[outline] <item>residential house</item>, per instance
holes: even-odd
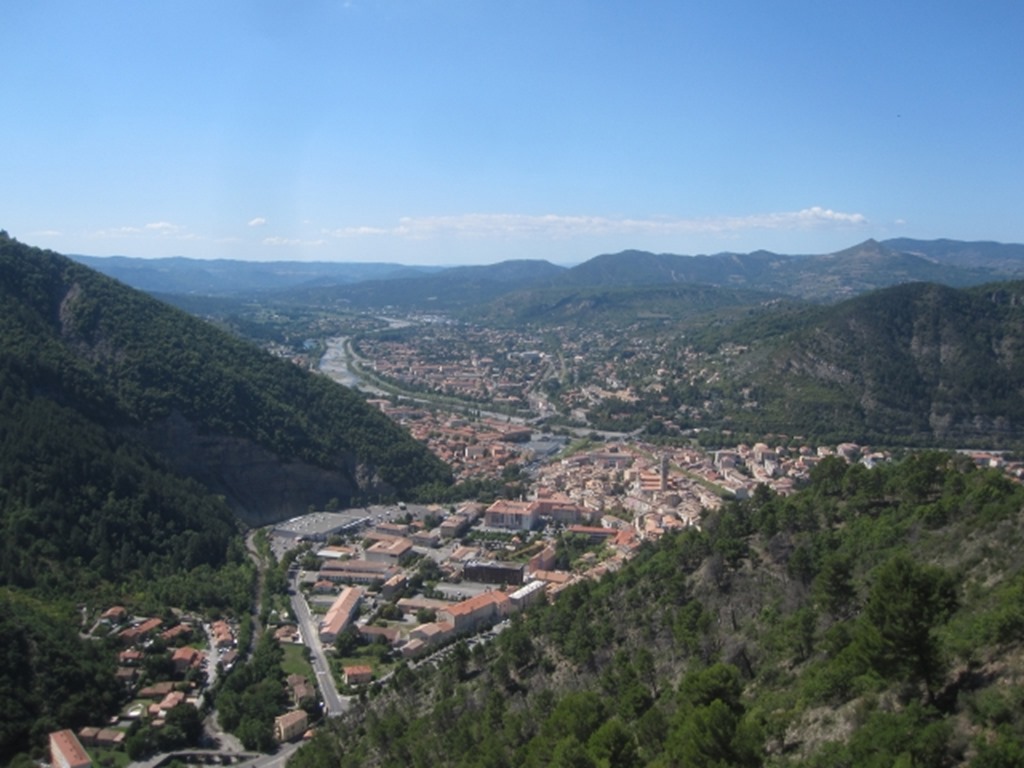
[[[549,570],[553,568],[556,562],[556,551],[555,547],[548,545],[538,554],[531,558],[528,564],[528,571],[531,573],[541,570]]]
[[[372,667],[367,665],[355,665],[344,667],[345,683],[350,686],[363,685],[373,681],[374,675]]]
[[[359,627],[360,635],[368,642],[383,642],[390,646],[394,647],[398,642],[400,638],[400,633],[398,629],[394,627],[385,627],[369,625]]]
[[[294,705],[299,706],[305,700],[311,700],[315,698],[315,690],[304,675],[294,673],[287,676],[286,681],[291,699]]]
[[[110,625],[116,625],[124,623],[128,617],[127,609],[123,606],[117,605],[109,608],[102,613],[100,619],[103,622]]]
[[[314,583],[312,589],[313,593],[318,594],[326,594],[333,593],[336,589],[336,584],[329,580],[321,580]]]
[[[140,690],[137,694],[138,698],[149,699],[161,699],[174,690],[176,683],[169,681],[164,681],[152,684]]]
[[[212,622],[211,631],[214,637],[214,646],[219,649],[231,648],[235,643],[235,639],[233,631],[226,621],[220,620]]]
[[[297,626],[293,624],[285,624],[278,627],[274,632],[274,637],[276,641],[283,643],[296,643],[300,642],[299,630]]]
[[[171,658],[177,675],[183,675],[190,669],[199,667],[204,659],[204,654],[200,651],[189,646],[185,646],[174,651]]]
[[[170,710],[186,702],[186,694],[182,691],[171,691],[163,697],[159,703],[150,706],[150,713],[155,717],[165,717]]]
[[[429,647],[423,640],[416,638],[410,638],[401,648],[402,657],[407,659],[411,658],[415,658],[421,655],[427,651]]]
[[[173,642],[180,639],[186,639],[192,635],[193,627],[187,623],[180,623],[166,630],[160,634],[161,639],[167,642]]]
[[[124,688],[130,690],[134,688],[139,676],[139,668],[128,666],[118,666],[115,672],[115,679]]]
[[[82,745],[86,747],[115,748],[123,744],[127,735],[125,731],[115,729],[94,727],[84,727],[78,731],[78,737]]]
[[[144,656],[143,652],[136,649],[127,649],[120,652],[118,656],[118,663],[125,666],[137,666],[142,663]]]
[[[281,743],[291,741],[303,735],[307,728],[308,724],[308,715],[303,709],[298,709],[286,713],[275,718],[274,725],[275,738]]]
[[[120,632],[118,636],[124,644],[129,646],[137,643],[144,639],[151,633],[161,626],[162,620],[158,618],[152,618],[142,622],[136,626],[130,627]]]
[[[469,527],[471,523],[470,517],[466,514],[460,513],[456,513],[443,520],[439,528],[440,536],[445,539],[451,539],[462,535]]]

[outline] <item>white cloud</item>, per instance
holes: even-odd
[[[193,233],[189,233],[183,226],[164,221],[158,221],[145,224],[141,226],[127,225],[97,230],[90,233],[91,237],[104,239],[136,237],[148,235],[155,235],[161,237],[172,237],[183,240],[194,240],[203,238]]]
[[[266,224],[266,219],[263,217],[255,217],[248,222],[248,227],[260,227]]]
[[[301,246],[305,247],[316,246],[326,245],[326,241],[322,239],[312,240],[305,240],[298,238],[269,237],[262,240],[263,244],[273,246]]]
[[[392,228],[353,226],[323,231],[327,235],[338,238],[389,235],[415,240],[420,240],[438,236],[453,236],[465,238],[532,237],[559,239],[583,236],[633,235],[646,234],[726,234],[754,230],[772,230],[821,229],[865,225],[868,220],[863,214],[842,212],[816,206],[796,211],[699,218],[663,217],[633,218],[577,215],[571,216],[554,214],[538,215],[503,213],[476,213],[429,217],[404,217]]]
[[[149,231],[153,231],[162,234],[175,234],[181,230],[180,226],[164,221],[158,221],[160,222],[147,223],[144,228]]]
[[[395,234],[395,230],[383,228],[366,226],[357,226],[353,227],[346,227],[329,230],[323,230],[322,233],[336,238],[341,238],[365,236]]]
[[[91,233],[91,236],[101,238],[109,238],[124,237],[139,234],[143,232],[142,228],[131,226],[116,227],[98,230]]]

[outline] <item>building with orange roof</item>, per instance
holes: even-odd
[[[192,625],[185,623],[180,623],[166,630],[160,634],[161,639],[168,641],[173,641],[179,638],[186,638],[190,636],[193,631]]]
[[[438,645],[444,642],[455,634],[455,628],[453,624],[449,622],[431,622],[422,624],[410,631],[409,635],[410,639],[416,639],[421,641],[430,647]]]
[[[452,624],[457,634],[472,632],[484,625],[494,623],[506,617],[510,611],[510,601],[507,594],[497,591],[483,593],[438,611],[438,619]]]
[[[341,591],[328,611],[320,625],[319,634],[321,642],[328,644],[333,644],[339,635],[346,629],[356,612],[362,597],[362,589],[358,587],[346,587]]]
[[[136,626],[128,628],[119,633],[118,637],[127,645],[132,645],[144,638],[161,626],[162,620],[158,618],[152,618],[142,622]]]
[[[204,657],[202,652],[189,646],[185,646],[174,651],[171,658],[176,674],[183,674],[192,668],[200,666]]]
[[[490,505],[485,511],[485,519],[484,523],[487,527],[526,531],[532,530],[537,524],[539,519],[538,509],[532,503],[499,499]]]
[[[567,525],[578,523],[582,520],[590,520],[591,512],[582,506],[562,492],[554,492],[546,490],[538,492],[537,498],[531,504],[536,509],[538,516],[549,517],[556,523]]]
[[[559,585],[564,585],[570,583],[573,579],[573,574],[567,571],[555,570],[537,570],[532,573],[533,579],[541,580],[550,584]]]
[[[528,563],[527,570],[531,573],[542,570],[549,570],[553,568],[555,564],[557,556],[556,550],[553,546],[548,545],[540,552],[532,557]]]
[[[227,622],[223,620],[216,620],[211,625],[211,630],[214,636],[214,643],[217,648],[228,648],[234,645],[235,641],[233,632]]]
[[[126,608],[123,606],[117,605],[109,608],[102,613],[100,619],[104,622],[110,624],[118,624],[124,622],[127,618],[128,614]]]
[[[84,749],[77,736],[69,729],[49,733],[50,760],[53,768],[90,768],[92,764],[91,759]]]
[[[394,566],[384,562],[374,562],[366,560],[351,560],[338,562],[328,562],[323,565],[317,576],[317,580],[328,580],[332,582],[357,583],[370,584],[379,580],[383,582],[395,575],[398,571]]]
[[[365,556],[368,561],[396,565],[400,564],[413,555],[413,544],[408,538],[400,537],[395,539],[378,541],[369,547],[366,551]]]
[[[373,668],[367,665],[353,665],[344,667],[344,672],[346,684],[350,686],[367,684],[372,681],[374,677]]]

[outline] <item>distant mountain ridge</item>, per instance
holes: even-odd
[[[72,255],[72,259],[138,289],[151,293],[199,294],[213,296],[231,296],[276,291],[302,285],[341,285],[369,280],[397,277],[409,277],[432,272],[438,268],[407,266],[391,263],[274,261],[266,262],[218,259],[206,260],[177,257],[144,259],[121,256],[104,257]]]
[[[405,267],[395,264],[344,264],[325,262],[267,263],[173,259],[155,260],[118,258],[75,257],[94,268],[148,292],[232,295],[256,294],[360,308],[461,309],[513,293],[598,286],[611,287],[687,283],[765,291],[813,301],[832,302],[878,288],[908,282],[935,282],[958,287],[1024,277],[1024,245],[901,238],[878,242],[871,240],[829,254],[789,255],[763,251],[692,256],[631,250],[597,256],[567,269],[542,260],[513,260],[497,264],[462,267]]]

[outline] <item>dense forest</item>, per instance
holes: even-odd
[[[997,470],[979,469],[965,456],[928,452],[871,470],[831,458],[817,466],[810,485],[792,497],[778,497],[762,487],[749,501],[735,502],[705,517],[702,525],[648,545],[619,571],[565,590],[554,604],[532,608],[487,645],[457,645],[434,665],[400,669],[366,705],[323,730],[289,762],[290,768],[341,766],[635,766],[645,765],[1024,766],[1021,634],[1024,629],[1024,489]]]
[[[55,254],[32,249],[6,237],[0,239],[0,299],[3,318],[2,370],[8,415],[15,408],[41,410],[61,407],[81,415],[68,428],[83,418],[110,435],[107,439],[119,445],[131,436],[180,470],[184,467],[232,500],[260,476],[218,477],[207,459],[217,455],[228,466],[231,451],[248,450],[286,470],[305,466],[326,485],[334,477],[331,497],[346,501],[371,494],[414,496],[418,486],[449,481],[448,469],[408,435],[350,390],[301,370],[223,332]]]
[[[736,361],[731,373],[736,388],[747,387],[749,401],[731,414],[735,426],[765,432],[777,431],[892,445],[1018,444],[1024,436],[1024,310],[1021,305],[1024,283],[1003,283],[960,290],[923,282],[883,289],[804,316],[803,322],[794,323],[794,316],[783,317],[790,330],[778,336],[770,320],[750,356]],[[767,318],[759,318],[752,325],[764,324]]]

